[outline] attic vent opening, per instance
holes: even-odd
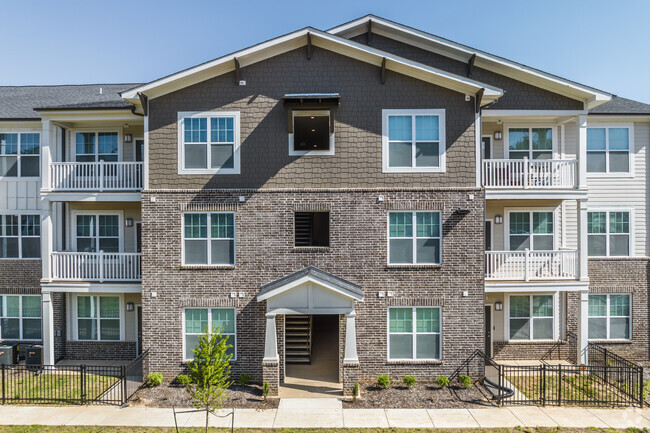
[[[329,212],[295,212],[295,247],[329,247]]]

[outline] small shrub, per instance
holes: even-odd
[[[356,400],[359,395],[359,383],[357,382],[355,382],[353,389],[353,401],[357,401]]]
[[[241,386],[246,386],[250,383],[250,379],[252,377],[248,374],[242,374],[239,376],[238,383]]]
[[[410,375],[407,375],[403,377],[403,381],[406,385],[408,389],[411,389],[414,384],[416,383],[416,379],[415,377]]]
[[[650,387],[650,381],[646,380],[643,383],[643,399],[644,401],[648,399],[648,391]]]
[[[470,376],[466,375],[461,375],[458,377],[458,381],[463,387],[468,388],[471,386],[471,380]]]
[[[176,383],[180,384],[181,385],[186,385],[190,384],[190,377],[187,375],[183,374],[176,376]]]
[[[437,384],[442,388],[444,388],[448,386],[450,382],[449,378],[447,376],[441,375],[442,376],[438,376],[436,380]]]
[[[162,373],[152,373],[148,375],[148,381],[151,387],[152,386],[157,386],[161,385],[163,381],[163,377]]]
[[[269,386],[268,382],[265,381],[263,382],[262,391],[265,402],[270,391],[270,384]]]
[[[378,386],[382,388],[383,389],[387,389],[390,385],[390,379],[388,374],[385,374],[378,376],[377,381]]]

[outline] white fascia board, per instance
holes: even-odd
[[[136,120],[142,123],[142,117],[133,114],[130,108],[124,108],[126,109],[102,110],[85,110],[81,109],[77,110],[52,110],[38,111],[41,116],[45,119],[56,122],[94,121],[109,121],[116,120],[120,121],[125,120],[132,121]]]
[[[257,301],[260,302],[269,299],[287,291],[307,283],[312,283],[337,293],[345,297],[359,301],[363,301],[363,295],[353,294],[346,290],[342,290],[340,287],[312,276],[308,275],[276,288],[266,293],[257,296]]]
[[[531,189],[506,189],[486,188],[485,198],[491,200],[567,200],[586,199],[588,194],[587,190],[581,189]]]
[[[532,282],[494,283],[486,281],[485,284],[485,293],[504,293],[502,292],[512,293],[541,292],[562,291],[579,291],[588,289],[590,283],[582,281],[568,282],[564,281],[546,282]]]
[[[142,285],[139,283],[135,284],[123,283],[118,284],[96,283],[42,283],[42,293],[52,292],[73,293],[142,293]]]
[[[482,118],[523,117],[568,117],[582,115],[587,115],[587,110],[508,110],[486,109],[482,111]]]
[[[116,191],[94,192],[90,191],[86,192],[80,191],[50,191],[41,189],[40,194],[43,200],[55,202],[141,202],[141,192]]]

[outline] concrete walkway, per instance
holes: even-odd
[[[650,428],[650,409],[628,408],[624,409],[546,408],[527,406],[503,408],[467,409],[343,409],[340,399],[282,399],[278,409],[234,409],[235,428],[281,428],[302,427],[311,428],[362,427],[385,428],[392,427],[415,428],[421,427],[436,428],[491,428],[523,426],[528,427],[573,427]],[[167,427],[175,426],[172,409],[137,407],[118,408],[109,406],[61,407],[42,406],[38,407],[13,406],[0,406],[0,425],[69,425]],[[179,427],[199,427],[205,424],[205,413],[178,414]],[[211,425],[217,427],[229,427],[231,422],[230,410],[223,410],[218,413],[224,417],[211,417]]]

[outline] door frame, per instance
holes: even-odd
[[[493,345],[494,339],[493,335],[494,329],[494,304],[492,303],[487,303],[485,304],[484,305],[484,309],[488,307],[490,308],[490,340],[489,344],[490,350],[490,354],[486,353],[486,355],[492,358],[493,358]],[[485,320],[485,310],[484,312],[484,322]],[[487,345],[487,340],[485,343],[486,343],[484,346]]]
[[[139,342],[138,330],[141,326],[141,322],[139,319],[138,313],[138,309],[142,310],[142,305],[141,303],[139,304],[135,304],[134,309],[135,314],[136,332],[135,338],[136,346],[136,357],[140,355],[142,353],[142,349]]]

